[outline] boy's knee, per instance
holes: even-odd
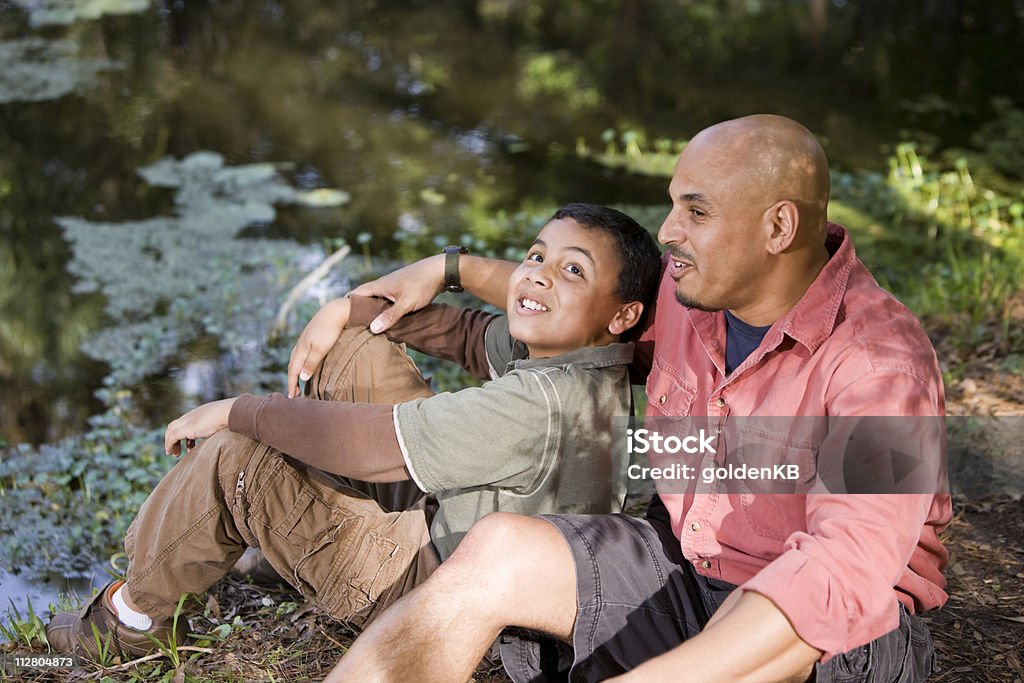
[[[258,442],[244,435],[223,428],[209,437],[201,446],[196,455],[200,457],[211,458],[222,460],[228,458],[242,457],[251,454]]]
[[[344,330],[309,382],[307,392],[309,397],[321,400],[384,403],[397,403],[431,395],[433,393],[402,345],[393,342],[384,335],[374,335],[364,326]]]

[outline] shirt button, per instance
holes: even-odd
[[[661,395],[658,400],[659,404],[663,404],[667,401],[667,396],[665,395]]]
[[[724,398],[723,397],[719,397],[716,401],[716,405],[719,407],[723,407],[724,406],[726,402]]]
[[[710,569],[712,565],[711,561],[707,560],[705,560],[701,563],[701,567],[705,569]]]
[[[697,532],[701,530],[701,525],[699,522],[695,522],[691,524],[691,527],[692,531]]]

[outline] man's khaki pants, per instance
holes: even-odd
[[[428,575],[438,562],[428,534],[427,501],[411,481],[378,485],[348,480],[308,468],[271,447],[223,429],[184,457],[160,482],[142,506],[124,541],[130,563],[126,578],[133,602],[155,619],[172,615],[182,593],[202,593],[225,575],[247,546],[259,548],[278,574],[334,618],[361,627]],[[394,404],[433,393],[401,346],[361,328],[346,330],[306,388],[316,399]]]

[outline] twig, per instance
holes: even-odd
[[[167,656],[164,651],[159,651],[124,663],[113,667],[104,667],[99,671],[92,674],[88,677],[89,679],[98,678],[108,673],[115,671],[124,670],[142,663]],[[192,646],[179,646],[175,648],[177,652],[196,652],[206,654],[210,654],[215,651],[211,648],[207,648]]]
[[[341,649],[344,654],[349,648],[334,638],[329,635],[323,628],[323,627],[318,625],[318,629],[321,631],[322,635]]]
[[[271,333],[271,339],[275,338],[283,332],[286,324],[287,314],[305,291],[314,284],[325,277],[332,267],[348,256],[351,251],[350,246],[346,244],[330,255],[293,287],[288,296],[280,308],[277,315],[275,325]]]

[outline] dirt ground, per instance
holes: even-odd
[[[925,615],[935,641],[940,671],[930,680],[948,682],[1024,683],[1024,501],[1018,493],[980,499],[961,496],[954,497],[955,516],[943,539],[950,552],[950,562],[945,572],[950,599],[943,608]],[[1024,416],[1024,378],[1021,373],[984,359],[983,349],[979,359],[965,364],[962,381],[947,388],[947,415]]]

